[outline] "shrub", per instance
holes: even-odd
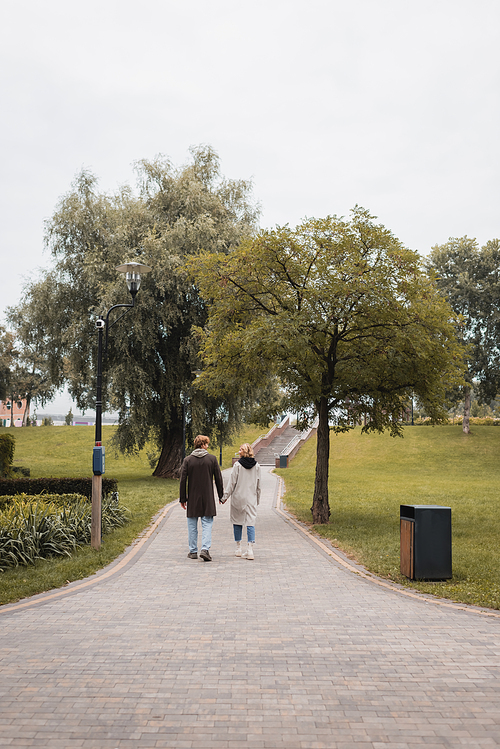
[[[500,426],[500,419],[496,419],[491,417],[470,417],[469,421],[470,425],[483,426]],[[455,425],[463,425],[463,417],[461,416],[454,420]]]
[[[32,495],[51,494],[80,494],[90,500],[92,496],[92,478],[29,478],[5,479],[0,478],[0,496],[24,494]],[[102,494],[103,498],[107,497],[118,490],[116,479],[108,478],[102,476]]]
[[[82,495],[74,493],[64,494],[46,494],[34,496],[26,493],[19,493],[21,494],[0,496],[0,512],[2,512],[11,506],[23,502],[28,502],[41,501],[47,504],[52,504],[60,506],[69,505],[83,501],[88,505],[88,499]]]
[[[13,502],[0,512],[0,571],[19,565],[34,564],[36,560],[53,556],[69,556],[78,546],[90,543],[91,533],[91,507],[85,497],[76,495],[66,495],[38,497],[33,498],[25,494],[10,498]],[[102,530],[104,534],[126,522],[129,510],[118,505],[114,498],[104,500],[102,508]]]
[[[30,477],[30,469],[26,467],[20,466],[13,466],[12,469],[12,474],[26,477]]]
[[[11,467],[13,462],[15,447],[15,439],[13,435],[9,434],[2,434],[0,437],[0,476],[5,477],[11,475]]]

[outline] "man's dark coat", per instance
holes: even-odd
[[[223,481],[221,471],[216,458],[205,450],[198,449],[185,458],[182,464],[180,478],[180,503],[187,503],[187,517],[216,516],[213,480],[215,483],[219,499],[223,496]]]

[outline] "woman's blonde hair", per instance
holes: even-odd
[[[242,457],[254,457],[254,453],[251,445],[247,443],[245,443],[240,446],[241,451],[243,449],[243,453]]]
[[[209,445],[210,439],[208,436],[202,435],[197,435],[194,440],[194,449],[198,449],[202,448]]]

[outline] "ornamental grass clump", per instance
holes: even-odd
[[[14,496],[11,503],[0,514],[0,570],[3,571],[11,567],[34,564],[36,560],[57,556],[71,556],[77,547],[90,543],[91,529],[91,506],[85,497],[77,495],[53,495],[34,497],[23,494]],[[128,510],[118,504],[116,498],[104,500],[102,508],[102,526],[103,534],[125,523],[128,515]]]

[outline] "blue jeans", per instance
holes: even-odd
[[[189,551],[192,553],[197,553],[198,549],[198,517],[187,517],[188,531],[188,537]],[[202,550],[204,549],[208,550],[211,546],[211,541],[213,520],[213,516],[201,516],[202,538]]]
[[[236,542],[240,542],[242,539],[242,532],[243,526],[239,525],[233,524],[234,536]],[[247,537],[248,543],[255,543],[255,526],[247,526]]]

